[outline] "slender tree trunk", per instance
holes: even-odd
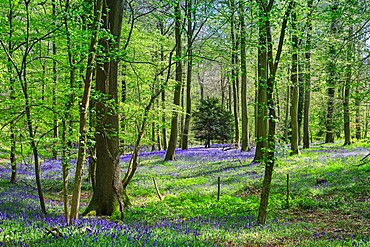
[[[162,149],[165,150],[167,149],[167,138],[166,119],[166,95],[165,90],[162,90],[161,95],[162,112],[161,114],[162,126],[161,130],[162,140]],[[165,59],[164,50],[163,46],[161,44],[161,49],[160,56],[161,62],[164,62]],[[159,26],[160,31],[161,35],[165,35],[164,25],[162,21],[160,21]],[[163,79],[163,74],[162,77]]]
[[[287,87],[286,96],[285,114],[284,127],[284,138],[286,143],[290,142],[289,141],[289,130],[290,126],[289,124],[290,106],[290,96],[291,92],[289,84]]]
[[[299,88],[298,95],[298,144],[301,145],[302,145],[302,124],[303,120],[304,100],[304,84],[303,63],[300,61],[298,61],[298,90]]]
[[[58,151],[57,145],[58,141],[57,142],[59,130],[58,129],[58,114],[56,113],[57,99],[56,95],[57,95],[56,89],[57,87],[57,78],[58,80],[57,73],[57,62],[54,58],[53,63],[53,74],[52,101],[54,111],[53,122],[53,148],[52,155],[54,159],[57,159]],[[53,37],[52,46],[52,52],[55,59],[57,54],[56,37]],[[54,1],[52,1],[52,14],[55,19],[56,17],[56,5]]]
[[[351,144],[351,140],[350,119],[350,112],[349,108],[350,98],[350,87],[352,72],[351,65],[352,59],[352,48],[351,41],[348,42],[347,53],[347,59],[346,78],[344,84],[344,94],[343,105],[344,115],[343,113],[344,119],[344,130],[345,138],[344,145],[349,145]],[[349,31],[349,35],[352,35],[353,31],[353,30],[352,26]]]
[[[310,146],[310,110],[311,88],[311,46],[312,24],[312,20],[311,18],[307,18],[307,31],[305,59],[305,89],[304,112],[304,116],[303,139],[303,148],[309,148]],[[307,0],[307,5],[310,12],[312,10],[313,0]]]
[[[11,122],[10,125],[10,142],[11,146],[10,153],[10,160],[12,172],[11,174],[10,183],[16,183],[17,179],[17,174],[16,153],[16,148],[15,127],[15,122]],[[13,9],[13,1],[9,0],[9,10],[8,14],[9,28],[9,32],[8,51],[10,56],[13,56],[13,44],[12,39],[14,30],[13,27],[14,10]],[[14,87],[15,81],[13,73],[13,69],[11,64],[11,60],[12,59],[8,58],[8,70],[10,85],[9,89],[10,91],[10,98],[11,102],[14,102],[16,98],[15,97]]]
[[[327,108],[326,127],[326,134],[325,143],[333,143],[334,141],[333,119],[334,105],[334,95],[335,91],[334,87],[330,86],[328,89],[328,99]]]
[[[26,23],[27,27],[26,32],[26,41],[25,52],[23,56],[22,65],[22,72],[20,72],[24,74],[19,76],[22,86],[22,90],[24,95],[26,120],[28,128],[31,149],[33,153],[34,159],[35,176],[36,180],[37,188],[40,204],[41,210],[43,214],[47,214],[42,188],[40,177],[40,173],[39,160],[38,150],[35,138],[32,116],[31,112],[30,99],[28,91],[27,68],[27,58],[30,47],[29,48],[30,42],[30,22],[29,1],[25,1],[26,15]]]
[[[165,95],[165,91],[163,90],[161,94],[162,110],[162,136],[163,150],[166,150],[167,148],[167,128],[165,127],[166,125],[166,119],[165,114],[166,104]]]
[[[220,76],[220,84],[221,88],[220,86],[221,92],[221,104],[226,110],[226,90],[227,84],[224,82],[226,81],[224,75],[223,77],[223,73],[221,69]]]
[[[195,16],[194,14],[193,16],[193,3],[192,5],[193,0],[188,0],[186,1],[187,7],[187,26],[188,28],[187,33],[188,55],[187,71],[186,92],[186,113],[184,126],[182,138],[182,149],[188,149],[188,143],[190,126],[191,114],[191,94],[192,72],[193,63],[192,50],[192,42],[194,34],[193,29],[193,20]]]
[[[360,100],[358,94],[359,96],[359,90],[357,87],[356,91],[355,106],[355,122],[356,130],[355,135],[357,140],[360,140],[361,138],[361,123],[360,106]]]
[[[182,146],[182,138],[184,131],[184,119],[185,121],[184,114],[185,110],[184,106],[185,90],[185,88],[183,84],[181,87],[181,97],[180,101],[181,107],[181,112],[179,122],[180,120],[179,125],[180,137],[178,140],[179,142],[178,144],[181,148]]]
[[[80,119],[78,154],[75,176],[73,193],[72,197],[71,210],[70,220],[73,222],[78,218],[80,202],[81,192],[82,176],[83,166],[85,162],[86,152],[87,116],[88,116],[90,100],[91,86],[92,83],[94,66],[98,43],[98,34],[100,26],[100,23],[102,16],[103,1],[99,0],[96,4],[95,11],[95,16],[93,24],[93,35],[90,42],[89,54],[88,59],[85,78],[85,82],[84,91],[80,106]]]
[[[284,16],[281,28],[279,42],[275,59],[273,59],[273,52],[270,20],[269,22],[268,13],[271,9],[272,5],[267,5],[263,6],[263,3],[259,3],[260,11],[259,22],[265,22],[266,38],[266,46],[268,46],[268,65],[270,73],[266,84],[267,88],[266,94],[267,102],[269,124],[268,125],[268,131],[267,150],[265,154],[265,171],[261,193],[258,215],[258,223],[263,225],[266,221],[267,215],[268,202],[273,171],[275,160],[275,143],[276,121],[276,117],[274,97],[273,95],[274,91],[275,77],[282,51],[284,40],[286,27],[288,18],[294,4],[293,0],[289,4]],[[265,16],[267,14],[266,18],[260,18]]]
[[[69,15],[65,14],[64,17],[64,25],[66,36],[67,44],[67,53],[69,69],[69,89],[71,92],[67,100],[67,103],[65,107],[63,112],[62,125],[61,137],[62,141],[62,173],[63,189],[63,193],[64,213],[67,224],[70,224],[69,205],[68,179],[69,173],[69,169],[70,165],[69,163],[71,152],[71,143],[70,136],[73,129],[70,109],[72,109],[74,104],[75,96],[75,87],[74,83],[75,79],[75,73],[76,71],[71,37],[71,33],[69,29],[68,16]],[[70,0],[65,0],[64,13],[68,12],[70,8]]]
[[[369,104],[366,104],[365,107],[365,119],[364,134],[364,138],[366,138],[367,140],[368,136],[369,120]]]
[[[298,104],[299,98],[298,75],[298,38],[297,34],[296,25],[297,20],[295,10],[293,10],[292,17],[292,27],[293,31],[292,40],[292,67],[291,69],[292,95],[290,112],[291,120],[291,127],[292,131],[291,136],[291,154],[299,154],[298,138]]]
[[[175,29],[176,51],[176,55],[177,59],[176,64],[176,75],[175,77],[176,83],[174,95],[174,102],[175,108],[180,105],[180,101],[182,82],[182,63],[181,59],[182,55],[181,29],[181,13],[180,4],[178,0],[174,7],[175,21]],[[171,131],[169,143],[167,151],[165,157],[164,161],[175,160],[175,150],[177,145],[178,131],[178,110],[174,109],[172,113],[171,127]]]
[[[261,162],[264,155],[262,150],[266,147],[267,139],[267,101],[266,97],[267,80],[268,74],[267,72],[268,68],[267,63],[267,42],[266,44],[267,31],[266,22],[263,20],[267,18],[267,14],[264,10],[264,8],[259,5],[259,15],[258,26],[259,30],[258,49],[258,72],[257,95],[257,109],[256,142],[256,150],[253,162]]]
[[[335,82],[336,84],[336,66],[335,61],[336,53],[335,44],[330,44],[329,51],[330,59],[328,67],[329,72],[328,85],[327,95],[328,97],[327,105],[326,128],[326,132],[325,143],[333,143],[334,141],[334,128],[333,124],[334,106]],[[334,36],[335,35],[337,26],[336,19],[334,15],[335,11],[336,13],[338,3],[336,1],[332,7],[333,15],[331,22],[331,32]]]
[[[249,132],[249,127],[248,122],[249,118],[248,113],[248,104],[247,97],[248,99],[247,84],[247,80],[246,57],[246,33],[244,13],[245,11],[245,4],[244,0],[239,0],[239,8],[240,30],[241,40],[240,38],[241,68],[241,96],[242,118],[242,142],[241,151],[250,151]]]
[[[240,141],[239,120],[239,99],[238,86],[237,57],[238,52],[237,51],[237,44],[235,32],[235,7],[235,2],[234,0],[230,0],[231,20],[230,19],[231,29],[231,51],[232,49],[231,59],[232,63],[231,78],[233,97],[233,111],[234,115],[235,133],[234,141],[236,146],[239,147]]]

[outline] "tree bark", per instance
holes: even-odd
[[[356,90],[355,107],[355,124],[356,130],[355,135],[357,140],[360,140],[361,138],[361,123],[360,106],[359,91],[358,87]]]
[[[351,66],[352,58],[352,48],[351,41],[348,42],[347,51],[347,59],[346,78],[344,84],[344,91],[343,108],[344,114],[343,112],[344,122],[344,131],[345,137],[344,146],[349,145],[351,144],[351,140],[350,119],[350,112],[349,108],[350,98],[350,87],[352,72]],[[351,28],[350,26],[349,35],[352,35],[353,31],[353,30],[352,26]]]
[[[240,142],[239,119],[239,103],[238,76],[237,53],[238,55],[237,48],[237,44],[235,32],[235,1],[233,0],[229,0],[230,2],[231,18],[230,22],[231,26],[231,60],[232,64],[231,75],[231,80],[233,96],[233,111],[234,115],[235,133],[234,141],[236,146],[239,147]]]
[[[273,95],[274,91],[275,78],[281,55],[283,46],[287,21],[295,1],[291,0],[289,4],[283,18],[280,34],[279,42],[276,54],[275,61],[273,58],[273,52],[270,20],[269,22],[268,13],[272,9],[273,2],[271,2],[267,5],[263,6],[263,3],[259,3],[261,11],[259,17],[267,15],[266,18],[259,18],[259,21],[265,22],[266,44],[268,47],[268,65],[270,73],[266,84],[267,88],[266,94],[268,111],[268,133],[267,148],[264,159],[265,163],[265,172],[261,192],[260,203],[258,213],[258,223],[263,225],[266,221],[269,195],[271,182],[275,160],[275,143],[276,121],[276,117],[274,97]]]
[[[248,113],[248,104],[247,97],[248,99],[247,83],[247,79],[246,56],[246,33],[244,13],[245,11],[244,0],[239,0],[239,9],[240,31],[240,43],[241,65],[241,97],[242,119],[242,140],[241,151],[250,151],[249,132],[249,127],[248,122],[249,118]]]
[[[286,91],[286,99],[285,112],[284,129],[284,138],[286,143],[290,142],[289,141],[289,129],[290,127],[289,123],[290,107],[290,96],[291,92],[290,87],[288,84]]]
[[[291,136],[291,154],[299,154],[299,150],[298,141],[299,137],[298,122],[298,104],[299,98],[298,75],[298,39],[296,27],[297,17],[294,9],[293,8],[292,19],[292,27],[293,31],[292,38],[292,56],[291,79],[292,85],[291,89],[292,93],[290,113],[291,119],[291,127],[292,131]]]
[[[335,44],[330,44],[329,51],[330,59],[328,67],[328,71],[329,75],[328,80],[328,88],[327,93],[328,99],[327,104],[326,127],[326,132],[325,143],[333,143],[334,141],[334,128],[333,124],[334,106],[334,98],[335,92],[336,76],[337,72],[336,71],[336,66],[335,61],[336,53]],[[338,7],[338,3],[334,1],[332,9],[331,31],[332,35],[335,35],[337,27],[336,18],[334,14],[336,11]]]
[[[264,156],[263,151],[264,147],[266,147],[267,139],[267,101],[266,97],[267,79],[268,75],[267,70],[268,70],[267,57],[267,29],[265,19],[267,19],[268,12],[267,14],[263,7],[259,3],[259,15],[258,26],[259,30],[258,49],[258,72],[257,95],[257,114],[256,137],[256,149],[254,158],[253,162],[261,162]]]
[[[180,102],[182,83],[182,53],[181,30],[181,13],[180,4],[178,0],[174,7],[175,25],[175,29],[176,51],[176,74],[175,78],[176,82],[174,96],[174,103],[175,107],[173,110],[172,114],[171,127],[171,131],[170,138],[167,151],[165,157],[164,161],[175,160],[175,150],[177,145],[178,131],[178,110],[176,107],[180,106]]]
[[[52,101],[54,112],[53,111],[54,116],[53,121],[53,137],[54,141],[53,142],[53,146],[52,155],[54,159],[57,159],[58,152],[57,149],[57,141],[59,133],[58,124],[58,114],[56,113],[57,99],[56,95],[57,95],[56,89],[57,87],[57,82],[58,78],[57,73],[57,61],[53,59],[53,78],[52,97]],[[52,46],[52,51],[54,58],[56,58],[57,52],[56,41],[56,37],[53,37]],[[52,1],[52,14],[55,19],[56,17],[56,5],[54,1]]]
[[[119,211],[123,220],[123,203],[121,197],[122,190],[121,177],[121,170],[119,162],[120,153],[119,148],[119,118],[117,109],[118,105],[118,69],[119,57],[114,57],[109,59],[104,59],[104,63],[97,66],[96,79],[96,90],[103,96],[96,103],[96,119],[97,123],[96,130],[96,148],[97,152],[96,169],[96,185],[94,193],[89,205],[84,213],[94,210],[97,215],[112,215],[112,213]],[[111,52],[115,53],[119,49],[121,32],[124,1],[107,0],[103,6],[103,15],[104,29],[108,30],[113,37],[112,38],[100,39],[99,43],[103,48],[104,54],[108,56]]]
[[[192,50],[192,46],[194,33],[193,26],[193,20],[195,17],[195,12],[193,15],[193,3],[192,5],[193,0],[187,0],[186,2],[187,8],[186,6],[187,14],[187,35],[188,55],[187,70],[186,93],[186,111],[185,120],[182,137],[182,143],[181,141],[182,147],[180,147],[184,150],[188,149],[188,143],[190,126],[191,114],[191,109],[192,105],[191,100],[191,94],[192,72],[193,63]]]
[[[87,137],[86,139],[87,129],[87,120],[89,109],[91,89],[95,59],[97,51],[98,41],[98,35],[100,27],[100,23],[102,16],[103,1],[97,1],[95,9],[95,16],[93,24],[93,35],[90,42],[89,52],[87,65],[85,79],[84,91],[82,99],[80,105],[79,136],[78,151],[78,155],[75,176],[74,182],[74,186],[72,198],[71,209],[70,221],[73,222],[78,218],[80,202],[81,192],[82,178],[83,166],[85,162],[86,152],[86,145]]]
[[[11,174],[10,183],[16,183],[17,179],[17,175],[16,152],[16,147],[15,122],[11,122],[10,125],[10,142],[11,146],[10,153],[10,158],[11,170],[12,170]],[[9,0],[9,11],[8,13],[9,31],[8,52],[11,57],[13,56],[13,44],[12,39],[14,30],[13,27],[14,10],[13,9],[13,1]],[[14,88],[15,80],[13,76],[13,69],[11,64],[11,60],[12,59],[8,58],[8,72],[10,84],[9,88],[10,94],[10,99],[11,101],[15,101],[15,95]],[[12,113],[13,115],[13,110]]]
[[[307,32],[306,41],[305,64],[305,88],[304,113],[304,117],[303,122],[304,120],[303,133],[303,148],[309,148],[310,146],[310,111],[311,89],[311,46],[312,24],[312,20],[310,16],[309,16],[307,20]],[[307,2],[307,6],[310,12],[312,10],[313,0],[308,0]]]

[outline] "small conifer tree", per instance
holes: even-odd
[[[223,108],[220,104],[217,98],[209,98],[201,101],[193,115],[194,119],[193,131],[195,132],[195,138],[205,142],[205,147],[210,147],[211,140],[216,140],[222,142],[232,139],[233,135],[233,118],[232,114]]]

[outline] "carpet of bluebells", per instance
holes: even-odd
[[[41,213],[37,193],[34,182],[34,169],[32,165],[18,164],[18,184],[8,184],[11,171],[9,163],[0,164],[0,246],[250,246],[370,246],[369,236],[370,206],[369,182],[370,165],[352,166],[369,152],[369,148],[343,148],[339,146],[328,148],[319,147],[304,151],[300,157],[289,157],[285,146],[277,150],[278,160],[271,191],[269,216],[267,224],[260,226],[256,224],[259,192],[263,175],[263,166],[251,163],[255,150],[245,152],[222,145],[215,145],[208,149],[198,147],[176,151],[176,160],[171,162],[162,162],[166,151],[142,152],[139,158],[139,167],[133,180],[128,189],[133,206],[125,210],[125,221],[121,222],[113,218],[82,217],[72,226],[67,226],[63,217],[61,166],[61,160],[43,160],[41,174],[48,212],[46,216]],[[291,195],[290,208],[286,208],[285,193],[285,177],[287,173],[291,174]],[[152,177],[157,179],[159,189],[165,198],[161,201],[157,198],[153,185]],[[131,155],[121,156],[122,169],[123,173]],[[217,201],[217,180],[219,176],[221,180],[221,198]],[[323,177],[328,181],[320,186],[313,181],[318,177]],[[84,193],[89,195],[89,185],[84,185]],[[72,183],[74,165],[72,161],[70,179]],[[88,201],[88,195],[82,204],[82,210]]]

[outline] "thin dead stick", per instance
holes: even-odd
[[[159,199],[162,200],[162,196],[159,191],[157,184],[157,183],[154,177],[153,176],[153,180],[154,186],[155,188]]]

